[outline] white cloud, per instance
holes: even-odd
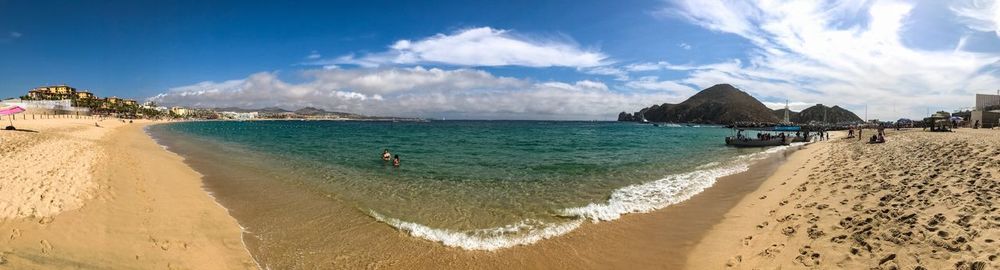
[[[677,46],[685,50],[691,50],[692,48],[693,47],[689,44],[685,43],[681,43]]]
[[[451,34],[439,34],[419,40],[400,40],[389,46],[389,51],[362,55],[346,55],[332,59],[314,61],[307,63],[317,65],[340,64],[350,64],[365,67],[376,67],[390,65],[440,64],[463,66],[487,66],[568,67],[580,68],[601,66],[606,64],[608,57],[599,51],[583,49],[571,42],[552,39],[540,39],[517,35],[509,30],[494,29],[489,27],[481,27],[461,30]]]
[[[996,88],[999,55],[967,52],[961,48],[933,51],[911,48],[901,42],[901,36],[913,7],[911,3],[890,0],[876,1],[755,1],[735,3],[721,0],[676,0],[663,12],[710,30],[740,35],[756,47],[748,51],[747,61],[731,61],[688,68],[689,76],[677,82],[705,87],[722,82],[731,83],[766,101],[794,100],[805,103],[837,104],[859,111],[867,104],[871,118],[890,119],[903,116],[914,117],[923,115],[927,106],[949,110],[970,105],[973,101],[973,93]],[[638,69],[653,69],[664,65],[643,65]]]
[[[317,52],[318,51],[314,51],[316,50],[312,51],[311,50],[310,54],[306,56],[306,59],[313,60],[319,59],[323,56]]]
[[[690,86],[673,81],[661,81],[657,76],[645,76],[636,80],[627,82],[625,86],[631,89],[643,90],[664,91],[670,92],[679,97],[688,97],[699,91]]]
[[[696,65],[688,64],[682,65],[674,64],[664,61],[657,62],[647,62],[630,64],[625,66],[624,69],[631,72],[659,71],[660,70],[685,71],[700,69],[710,69],[715,67],[715,65]],[[734,60],[738,62],[740,60]]]
[[[431,117],[452,115],[471,118],[556,119],[613,119],[619,111],[630,111],[659,102],[677,100],[673,94],[661,92],[623,93],[611,90],[605,83],[585,80],[571,83],[557,82],[541,82],[496,76],[480,70],[464,69],[447,70],[432,68],[413,67],[409,68],[375,68],[312,70],[302,72],[306,80],[300,83],[288,83],[278,78],[277,74],[267,72],[254,74],[244,79],[219,82],[204,82],[192,85],[173,88],[150,99],[160,104],[202,107],[217,107],[236,106],[248,108],[279,106],[290,109],[308,106],[374,115],[415,116]]]
[[[10,38],[13,39],[19,38],[23,36],[23,34],[19,32],[13,31],[15,32],[10,32],[9,35]]]
[[[1000,38],[1000,2],[993,0],[965,0],[954,3],[950,8],[958,17],[961,21],[965,22],[970,29],[987,32],[992,31]]]

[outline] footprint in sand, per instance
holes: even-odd
[[[41,240],[40,242],[41,248],[41,252],[44,254],[50,254],[53,248],[51,244],[46,240]]]
[[[820,258],[820,254],[812,250],[810,246],[805,246],[799,250],[800,255],[796,256],[796,260],[804,266],[811,267],[819,265],[821,261]]]
[[[21,231],[18,229],[12,229],[11,235],[10,235],[9,239],[12,240],[13,240],[21,236]]]

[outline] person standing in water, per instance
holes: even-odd
[[[389,161],[391,157],[391,154],[388,149],[384,149],[382,156],[383,161]]]
[[[395,156],[392,161],[394,167],[399,167],[400,165],[400,160],[399,155],[395,155]]]

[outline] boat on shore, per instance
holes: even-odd
[[[750,129],[749,130],[756,131],[756,136],[744,136],[743,132],[748,131],[748,129],[742,129],[735,130],[735,135],[726,137],[725,140],[726,145],[737,147],[763,147],[789,145],[799,137],[783,133],[786,131],[794,131],[798,129],[790,127],[773,127],[769,128]]]

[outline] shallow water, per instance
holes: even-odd
[[[150,127],[151,133],[172,150],[186,156],[196,169],[206,175],[206,185],[253,236],[264,254],[281,248],[270,244],[296,238],[323,237],[322,224],[339,224],[330,230],[351,230],[351,226],[390,226],[416,237],[454,247],[473,250],[493,250],[531,243],[571,231],[582,223],[617,219],[621,214],[651,211],[682,201],[712,185],[718,177],[743,171],[761,149],[738,149],[725,147],[721,141],[731,131],[719,127],[659,127],[629,123],[603,122],[472,121],[448,121],[414,123],[304,121],[263,121],[255,122],[188,122]],[[402,166],[396,169],[378,159],[384,147],[401,156]],[[289,227],[288,219],[325,220],[318,226]]]

